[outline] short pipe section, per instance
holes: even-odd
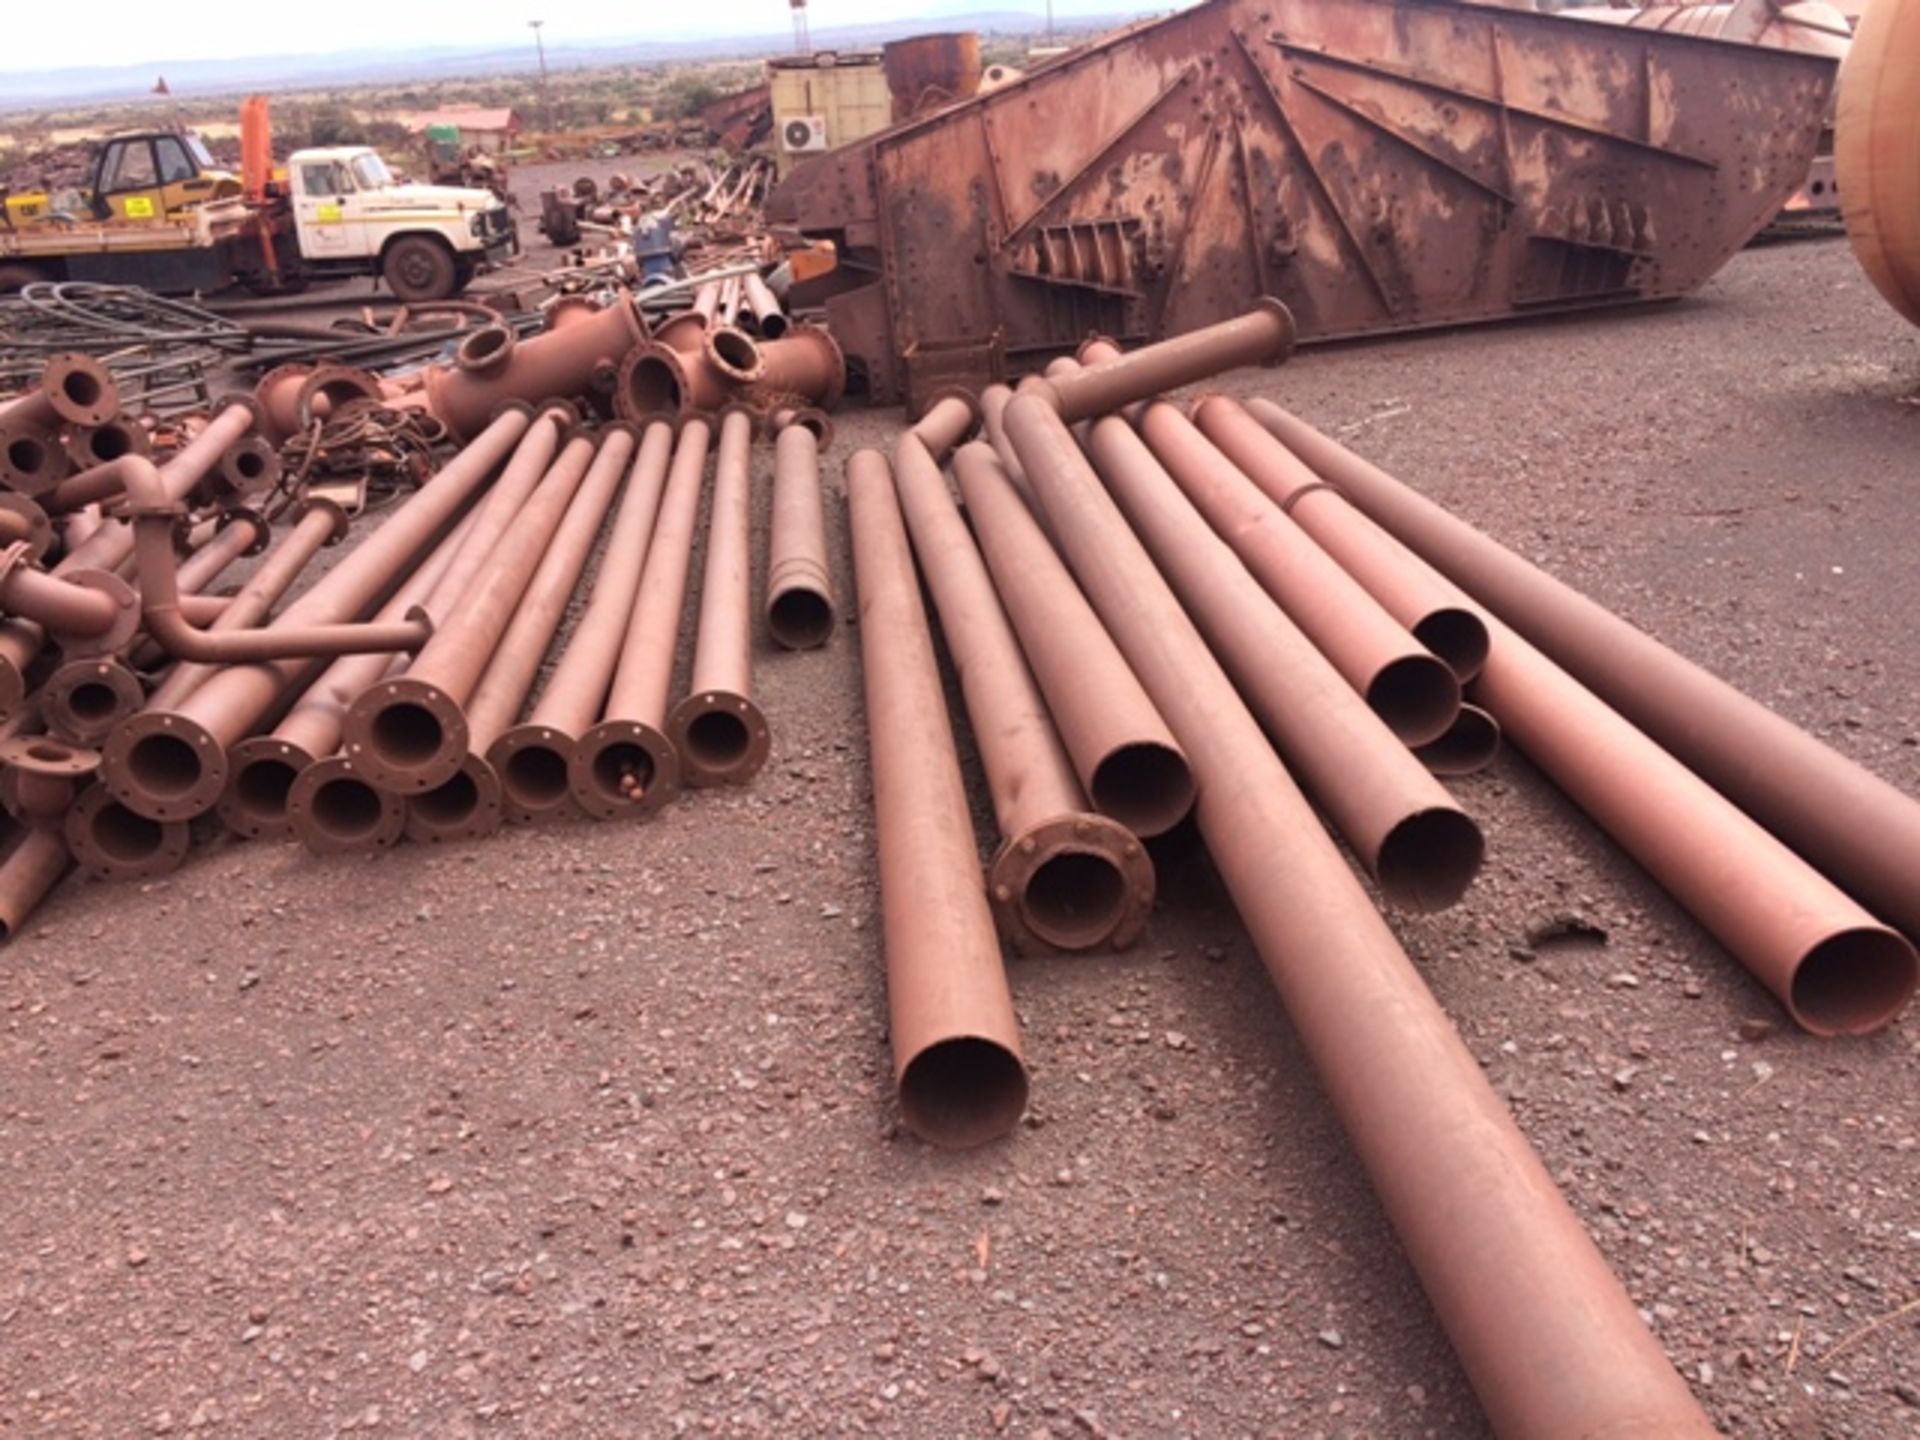
[[[230,756],[231,778],[216,807],[219,818],[233,834],[253,839],[291,839],[295,833],[289,802],[296,780],[318,759],[302,746],[269,735],[250,736],[234,745]]]
[[[1472,703],[1462,703],[1454,722],[1443,735],[1424,745],[1414,747],[1413,754],[1432,773],[1439,776],[1463,776],[1476,773],[1492,764],[1500,751],[1501,733],[1498,723],[1490,713]]]
[[[571,773],[576,744],[572,737],[553,727],[531,723],[511,727],[491,744],[486,757],[500,784],[503,817],[511,823],[525,823],[566,808],[573,800]]]
[[[489,761],[481,755],[464,755],[452,776],[429,790],[407,797],[405,811],[405,835],[415,843],[440,843],[481,838],[498,830],[504,817],[502,784]]]
[[[310,852],[323,855],[390,847],[403,835],[406,809],[401,798],[374,785],[347,756],[332,756],[305,769],[292,786],[288,799],[288,810],[296,836]]]

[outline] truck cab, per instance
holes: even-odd
[[[110,137],[102,143],[95,157],[90,190],[84,198],[94,221],[172,221],[192,207],[214,200],[235,198],[241,194],[239,178],[218,168],[200,138],[189,130],[124,133]]]
[[[309,271],[378,272],[397,298],[408,303],[443,298],[462,290],[483,265],[498,263],[518,250],[517,230],[506,207],[489,190],[404,183],[395,178],[376,151],[362,145],[304,149],[293,154],[287,163],[288,183],[301,257]]]

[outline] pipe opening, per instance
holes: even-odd
[[[457,347],[456,360],[465,368],[482,368],[496,360],[510,347],[513,337],[505,327],[491,325],[472,331]]]
[[[203,768],[199,754],[191,743],[173,734],[154,733],[139,737],[128,749],[127,762],[128,774],[143,792],[164,799],[180,798],[192,792],[201,783]]]
[[[133,440],[129,432],[122,426],[110,424],[95,428],[86,435],[86,449],[94,463],[106,463],[120,458],[132,452],[134,448]]]
[[[593,757],[591,771],[596,788],[606,797],[636,803],[643,798],[654,779],[655,766],[653,758],[643,746],[631,741],[616,741],[601,748]]]
[[[825,597],[812,589],[794,588],[776,596],[769,607],[768,620],[770,630],[776,640],[788,649],[807,649],[825,643],[832,633],[833,609]]]
[[[568,761],[564,754],[548,745],[536,744],[517,749],[506,759],[502,777],[503,787],[516,803],[528,809],[548,809],[563,803],[568,793]]]
[[[417,768],[434,759],[444,743],[445,733],[440,721],[427,706],[413,701],[400,701],[388,705],[377,712],[370,727],[369,744],[383,761],[398,768]]]
[[[412,798],[413,809],[422,819],[435,826],[450,827],[466,823],[479,811],[481,800],[479,787],[465,766],[440,785]]]
[[[1461,701],[1460,682],[1447,664],[1430,654],[1409,654],[1387,664],[1376,673],[1364,692],[1368,705],[1404,744],[1421,745],[1443,735],[1456,718]]]
[[[36,474],[44,468],[48,459],[48,449],[42,441],[32,435],[20,435],[11,439],[7,445],[6,454],[8,464],[15,471],[24,474]]]
[[[779,339],[788,333],[790,325],[787,315],[780,311],[771,311],[756,318],[761,337],[768,340]]]
[[[711,351],[723,368],[742,378],[753,375],[759,366],[760,360],[757,348],[751,338],[742,332],[728,327],[722,327],[710,332]]]
[[[252,481],[260,479],[267,471],[267,461],[265,455],[259,451],[251,448],[242,448],[231,453],[229,457],[230,466],[236,475],[243,481]]]
[[[727,771],[744,762],[751,751],[752,734],[745,720],[739,713],[729,710],[708,710],[694,717],[687,725],[684,742],[690,759],[700,768],[711,771]]]
[[[1910,1000],[1920,979],[1920,964],[1911,945],[1894,932],[1876,927],[1861,927],[1836,934],[1813,948],[1796,967],[1792,978],[1790,1008],[1803,1026],[1819,1035],[1857,1035],[1874,1031],[1893,1020]]]
[[[365,383],[357,377],[343,377],[322,380],[309,391],[308,409],[311,419],[325,419],[332,415],[338,407],[353,400],[372,398]]]
[[[378,833],[385,815],[384,799],[374,787],[358,776],[344,774],[331,777],[316,786],[310,799],[310,814],[315,827],[331,839],[350,842],[362,840]]]
[[[682,407],[683,393],[674,365],[661,355],[641,355],[633,361],[627,373],[626,392],[632,414],[678,413]]]
[[[1109,856],[1091,851],[1067,851],[1049,857],[1034,870],[1021,897],[1021,910],[1029,928],[1044,941],[1066,950],[1088,949],[1098,945],[1114,932],[1124,917],[1127,899],[1126,879]]]
[[[1471,774],[1491,764],[1498,754],[1501,740],[1500,728],[1492,716],[1477,706],[1463,704],[1453,724],[1436,740],[1414,748],[1415,756],[1435,774],[1451,776]]]
[[[1155,741],[1124,745],[1102,759],[1096,767],[1088,790],[1095,808],[1143,838],[1162,833],[1177,824],[1189,812],[1195,798],[1192,777],[1185,758],[1177,750]]]
[[[30,743],[26,752],[29,758],[45,763],[57,763],[69,761],[74,758],[74,752],[65,747],[49,741]]]
[[[119,692],[104,681],[93,680],[76,683],[65,694],[65,707],[74,719],[90,724],[104,723],[116,717],[121,707]]]
[[[88,820],[88,836],[94,849],[106,860],[117,865],[135,865],[149,860],[161,852],[166,831],[161,823],[138,814],[117,801],[108,801],[92,813]]]
[[[67,372],[61,379],[60,383],[63,394],[76,408],[90,410],[100,403],[104,393],[104,389],[97,376],[85,369],[75,369]]]
[[[1468,610],[1456,608],[1443,608],[1431,612],[1414,625],[1411,633],[1428,650],[1448,665],[1461,685],[1467,684],[1482,671],[1489,655],[1490,641],[1486,625],[1479,616]]]
[[[262,823],[281,823],[287,818],[289,797],[299,770],[287,760],[275,757],[264,757],[240,767],[232,782],[235,804],[251,820]]]
[[[1384,896],[1395,906],[1415,913],[1441,910],[1457,902],[1471,884],[1484,858],[1484,838],[1476,822],[1460,810],[1437,806],[1408,817],[1395,826],[1382,841],[1374,865],[1375,878]]]
[[[1009,1131],[1017,1122],[1026,1105],[1028,1082],[1024,1067],[1013,1051],[991,1040],[970,1036],[941,1041],[924,1049],[909,1062],[899,1080],[901,1109],[910,1129],[930,1142],[950,1149],[980,1145]]]

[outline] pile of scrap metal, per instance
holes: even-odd
[[[824,305],[860,387],[915,410],[947,384],[980,385],[1041,366],[1095,330],[1135,342],[1186,332],[1235,312],[1260,293],[1282,297],[1309,341],[1669,298],[1697,288],[1775,216],[1809,173],[1835,77],[1830,58],[1443,0],[1211,0],[1131,28],[1040,65],[1018,79],[811,160],[794,170],[767,201],[771,224],[836,244],[838,269],[796,290],[794,304]]]
[[[764,82],[720,97],[706,104],[700,111],[701,122],[729,154],[738,155],[764,146],[772,134],[771,84]]]
[[[1348,853],[1390,908],[1430,912],[1458,900],[1482,863],[1481,830],[1436,778],[1483,762],[1501,732],[1817,1036],[1860,1036],[1893,1022],[1918,981],[1920,804],[1267,401],[1205,396],[1187,408],[1157,397],[1233,365],[1282,360],[1296,337],[1286,308],[1271,299],[1243,316],[1130,354],[1099,340],[1019,386],[982,395],[986,443],[962,443],[973,414],[945,396],[887,454],[863,449],[846,466],[873,783],[891,1044],[903,1121],[931,1143],[959,1148],[1006,1135],[1024,1113],[1029,1085],[1001,942],[1039,951],[1108,950],[1136,931],[1154,892],[1146,853],[1191,807],[1194,822],[1497,1434],[1539,1440],[1623,1434],[1706,1439],[1716,1433],[1352,869]],[[1000,841],[983,879],[921,585],[936,611],[991,796]]]
[[[281,534],[244,502],[273,483],[275,414],[251,396],[229,400],[198,431],[104,455],[118,407],[110,376],[82,357],[58,357],[35,389],[0,411],[9,435],[91,448],[86,467],[29,495],[0,492],[0,795],[16,831],[0,868],[0,939],[9,938],[76,860],[103,877],[153,876],[180,865],[201,816],[245,837],[297,837],[318,853],[473,837],[570,806],[602,819],[649,816],[687,787],[748,782],[767,758],[770,729],[754,698],[750,472],[762,418],[739,406],[717,415],[586,426],[568,405],[507,403],[460,410],[466,443],[320,577],[307,575],[317,551],[346,537],[348,514],[321,495],[299,494]],[[764,612],[770,638],[792,650],[824,644],[835,622],[817,459],[824,422],[794,413],[774,437],[775,498]],[[671,688],[710,457],[713,477],[690,686],[676,701]],[[528,701],[605,528],[604,557],[536,704]],[[321,372],[302,387],[301,407],[344,413],[369,402]],[[260,560],[234,595],[211,593],[225,570],[255,552]]]
[[[556,245],[572,246],[591,236],[607,241],[629,241],[650,274],[649,259],[672,261],[686,251],[745,240],[760,233],[759,213],[774,174],[770,156],[745,156],[717,169],[707,162],[687,163],[642,179],[614,173],[604,190],[589,176],[578,177],[570,189],[560,186],[542,193],[539,228]]]
[[[0,393],[35,386],[50,354],[83,353],[100,361],[111,373],[120,393],[152,412],[185,409],[206,403],[212,373],[253,346],[255,338],[244,326],[180,300],[165,298],[140,288],[89,283],[39,281],[26,284],[14,295],[0,296]]]

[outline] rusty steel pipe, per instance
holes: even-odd
[[[1492,764],[1499,752],[1502,738],[1499,724],[1489,712],[1472,703],[1463,703],[1454,723],[1444,735],[1425,745],[1414,748],[1413,755],[1435,775],[1455,777],[1476,773]]]
[[[722,297],[722,283],[716,280],[705,283],[696,288],[688,313],[698,317],[703,329],[715,323]]]
[[[122,415],[97,425],[74,426],[67,437],[66,446],[70,461],[77,471],[118,458],[127,453],[149,454],[151,447],[150,437],[143,426]]]
[[[221,820],[233,833],[254,838],[289,838],[295,834],[291,795],[302,773],[337,751],[346,707],[360,694],[394,669],[394,656],[358,655],[339,658],[312,680],[270,733],[242,738],[230,751],[230,780],[216,807]],[[423,607],[431,618],[459,599],[458,592],[442,588],[490,508],[512,510],[520,497],[496,485],[485,501],[470,510],[383,605],[376,618],[386,620]]]
[[[665,732],[670,687],[710,436],[709,423],[696,417],[681,427],[601,720],[579,736],[569,760],[569,787],[578,805],[593,818],[646,817],[673,798],[681,784],[681,757]]]
[[[229,746],[252,730],[288,689],[313,670],[311,662],[289,659],[263,664],[229,666],[214,675],[174,711],[147,711],[126,721],[110,740],[104,754],[103,779],[115,797],[142,815],[161,820],[191,818],[212,808],[226,786]],[[532,423],[525,410],[510,410],[499,417],[268,627],[334,623],[360,615],[378,604],[455,519]]]
[[[51,433],[65,426],[98,426],[115,418],[120,412],[120,398],[116,384],[106,366],[90,356],[75,352],[64,352],[49,356],[35,385],[23,395],[0,408],[0,425],[19,425]]]
[[[1002,839],[988,868],[987,893],[998,928],[1022,952],[1068,952],[1124,948],[1136,938],[1150,916],[1155,890],[1154,867],[1139,839],[1122,825],[1091,810],[985,565],[935,459],[911,430],[898,440],[893,473],[897,496],[963,695]],[[955,467],[998,464],[989,447],[968,445],[955,456]]]
[[[1648,635],[1268,401],[1253,401],[1248,408],[1278,439],[1361,509],[1526,638],[1687,766],[1833,879],[1866,907],[1918,940],[1920,931],[1920,802]]]
[[[897,1093],[905,1125],[929,1143],[953,1149],[983,1144],[1012,1130],[1026,1106],[1028,1079],[1002,957],[981,881],[970,814],[929,632],[887,461],[878,451],[859,450],[848,459],[846,471],[873,787],[890,1036]]]
[[[741,277],[743,297],[755,323],[755,328],[762,339],[770,341],[779,339],[787,333],[790,323],[779,299],[758,273],[750,272]]]
[[[787,404],[776,404],[767,414],[767,431],[776,436],[790,426],[798,425],[810,431],[815,437],[818,449],[824,451],[832,446],[834,430],[830,417],[818,409]]]
[[[49,824],[27,825],[0,867],[0,945],[16,938],[25,922],[70,869],[73,862],[60,826]]]
[[[982,419],[980,401],[972,392],[958,387],[948,387],[932,397],[911,429],[937,463],[944,465],[954,450],[978,433]]]
[[[1259,728],[1055,413],[1040,400],[1019,396],[1007,407],[1008,430],[1073,567],[1191,756],[1199,776],[1199,827],[1293,1023],[1497,1434],[1506,1440],[1632,1437],[1636,1440],[1710,1440],[1716,1433],[1391,932],[1327,837]]]
[[[1015,393],[1008,385],[996,383],[985,387],[980,394],[982,428],[988,441],[1000,459],[1004,473],[1022,500],[1044,525],[1044,517],[1039,515],[1037,503],[1016,455],[1004,432],[1004,414],[1006,406]]]
[[[501,405],[515,401],[536,404],[571,397],[587,389],[597,366],[606,361],[616,365],[649,337],[635,299],[624,294],[619,299],[582,319],[519,341],[503,364],[479,371],[451,365],[430,367],[424,374],[428,409],[445,424],[456,440],[477,434]]]
[[[227,404],[191,441],[158,467],[167,504],[183,501],[230,448],[254,427],[257,411],[251,401],[235,400]],[[133,522],[119,517],[108,520],[80,546],[70,551],[54,572],[64,573],[73,568],[114,569],[134,552]]]
[[[659,341],[649,341],[635,347],[621,362],[615,383],[614,400],[616,414],[637,424],[665,416],[678,416],[715,411],[726,401],[730,389],[726,378],[701,351],[682,351]]]
[[[1294,321],[1286,306],[1272,297],[1261,297],[1253,309],[1237,317],[1146,346],[1113,359],[1085,366],[1077,372],[1053,375],[1040,382],[1036,392],[1050,400],[1068,424],[1123,409],[1129,405],[1244,366],[1280,364],[1291,354],[1294,340]]]
[[[770,749],[770,734],[764,714],[752,698],[751,569],[751,452],[756,424],[752,415],[736,407],[721,417],[693,660],[688,693],[668,713],[666,728],[679,756],[682,782],[694,787],[746,783],[763,767]]]
[[[466,704],[467,752],[452,778],[407,799],[406,834],[416,842],[474,838],[498,828],[503,812],[501,782],[486,754],[492,745],[517,719],[582,574],[638,440],[637,434],[625,425],[605,429],[601,445],[516,608],[512,620]]]
[[[371,782],[354,759],[343,752],[320,759],[300,771],[287,792],[286,811],[293,834],[311,854],[328,855],[392,846],[405,832],[405,803],[402,797]],[[404,673],[407,663],[400,656],[389,661],[389,678]]]
[[[1463,686],[1478,674],[1487,659],[1488,639],[1485,618],[1467,595],[1343,497],[1287,449],[1238,402],[1218,394],[1199,400],[1190,417],[1200,431],[1427,649],[1447,663]]]
[[[795,424],[780,430],[776,435],[765,610],[769,633],[776,643],[790,650],[816,648],[831,639],[836,613],[827,549],[818,441],[806,426]]]
[[[570,797],[570,768],[576,740],[600,715],[631,615],[674,446],[673,426],[657,420],[646,428],[587,603],[540,698],[525,721],[504,731],[486,750],[488,762],[501,781],[505,818],[519,823],[564,806]]]
[[[1287,614],[1403,741],[1412,746],[1436,739],[1452,725],[1462,698],[1460,681],[1450,666],[1423,645],[1173,405],[1160,403],[1141,411],[1140,432],[1162,466]]]
[[[0,486],[30,497],[50,492],[70,471],[73,462],[53,430],[0,419]]]
[[[75,860],[101,878],[119,880],[153,878],[173,872],[185,861],[191,842],[190,827],[184,820],[156,821],[135,812],[113,797],[103,785],[95,783],[83,790],[61,819],[67,844]]]
[[[756,386],[761,393],[789,400],[797,396],[804,405],[831,411],[845,392],[847,375],[845,359],[841,349],[825,329],[816,325],[796,325],[778,340],[770,340],[756,348],[763,367]]]
[[[1038,524],[1011,488],[979,465],[957,477],[982,555],[1084,789],[1095,809],[1145,839],[1170,831],[1190,812],[1194,799],[1193,779],[1180,747]]]
[[[341,736],[344,751],[370,783],[402,795],[422,793],[452,778],[468,750],[465,705],[487,666],[596,452],[595,442],[583,434],[568,441],[456,607],[449,611],[434,638],[418,653],[404,676],[378,684],[350,704]]]
[[[80,577],[88,571],[65,578],[56,577],[25,563],[12,566],[0,579],[0,610],[31,621],[64,637],[87,639],[102,636],[115,627],[124,611],[118,593],[82,582]]]
[[[1801,1027],[1824,1036],[1864,1034],[1889,1024],[1910,1000],[1920,976],[1920,959],[1906,939],[1880,922],[1776,838],[1526,640],[1495,620],[1492,653],[1474,691],[1509,739],[1778,997]]]
[[[1115,416],[1094,422],[1087,452],[1127,520],[1302,786],[1313,796],[1391,904],[1412,911],[1436,911],[1458,902],[1478,872],[1486,848],[1479,828],[1277,604],[1157,461],[1141,435]],[[1142,417],[1152,429],[1152,409],[1172,408],[1156,401]]]

